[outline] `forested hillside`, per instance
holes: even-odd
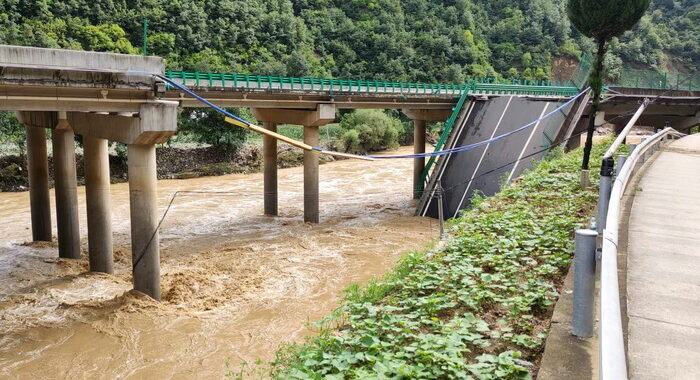
[[[0,43],[127,53],[140,53],[143,19],[150,20],[149,53],[166,57],[170,69],[306,76],[422,81],[459,82],[466,76],[501,76],[540,79],[550,78],[552,57],[561,56],[575,57],[592,50],[592,44],[572,28],[566,16],[565,1],[556,0],[157,0],[0,0]],[[621,65],[676,71],[696,71],[700,60],[700,4],[695,0],[654,0],[649,12],[633,31],[614,43],[610,60],[613,70]]]

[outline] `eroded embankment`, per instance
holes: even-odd
[[[351,294],[329,322],[323,334],[310,340],[304,345],[280,353],[281,357],[272,367],[273,375],[279,378],[402,378],[529,378],[536,375],[554,303],[571,260],[573,231],[584,225],[593,208],[596,197],[596,189],[581,190],[579,179],[581,154],[579,150],[568,155],[545,161],[494,197],[476,200],[473,208],[452,224],[450,235],[444,246],[426,255],[410,255],[384,280],[373,283]],[[592,157],[600,157],[604,147],[596,146]]]
[[[280,342],[298,341],[311,332],[305,322],[322,318],[336,307],[340,291],[352,282],[364,281],[391,268],[403,251],[421,248],[435,237],[437,225],[429,220],[413,217],[410,183],[411,161],[366,163],[355,161],[340,161],[321,166],[321,225],[310,225],[302,223],[302,169],[296,168],[280,170],[280,218],[262,217],[262,176],[257,174],[159,181],[159,209],[161,213],[176,190],[230,192],[225,194],[185,194],[177,198],[161,230],[161,245],[163,301],[159,303],[131,292],[128,184],[112,185],[112,202],[115,237],[115,275],[87,274],[87,260],[58,260],[56,244],[22,244],[31,238],[27,193],[0,193],[0,279],[0,378],[219,378],[225,373],[227,360],[233,369],[242,361],[271,360]],[[81,234],[86,237],[83,188],[79,188]]]

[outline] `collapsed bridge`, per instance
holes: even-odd
[[[0,110],[15,111],[26,128],[32,231],[34,241],[50,241],[52,237],[46,141],[46,129],[52,130],[59,257],[80,258],[74,135],[83,136],[85,153],[89,270],[112,273],[113,256],[109,180],[108,140],[128,144],[128,176],[130,193],[131,241],[134,288],[156,299],[160,298],[160,273],[158,219],[156,204],[156,144],[164,143],[176,133],[178,107],[201,107],[199,100],[176,89],[173,84],[186,86],[221,107],[249,107],[267,131],[274,131],[279,123],[303,125],[304,143],[313,147],[318,145],[319,127],[333,121],[339,108],[399,108],[414,122],[415,154],[405,158],[414,159],[414,197],[424,196],[423,204],[430,205],[426,197],[442,179],[459,182],[465,175],[463,166],[450,167],[462,153],[442,155],[435,170],[425,167],[426,122],[448,120],[449,147],[456,147],[511,130],[548,112],[557,110],[549,119],[502,146],[495,144],[480,153],[487,165],[512,158],[514,151],[519,159],[510,172],[512,179],[532,161],[531,150],[541,145],[565,141],[562,130],[575,133],[588,105],[584,97],[573,98],[580,90],[571,84],[547,82],[472,80],[465,84],[455,85],[250,76],[231,74],[196,74],[164,72],[163,58],[10,46],[0,46]],[[319,223],[319,151],[304,152],[304,221]],[[277,139],[266,135],[263,141],[264,163],[264,213],[277,216]],[[485,179],[464,189],[465,200],[471,188],[494,192],[493,179]],[[466,203],[450,201],[458,211]],[[476,181],[482,166],[477,165],[473,173]],[[423,191],[425,178],[432,184]],[[559,108],[564,102],[571,102],[567,108]],[[475,148],[468,156],[480,155]],[[159,77],[167,78],[168,86]]]

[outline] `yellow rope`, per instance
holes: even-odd
[[[225,117],[225,121],[231,124],[265,135],[269,136],[304,150],[318,154],[325,154],[337,157],[365,160],[368,161],[374,161],[373,158],[338,152],[322,150],[311,146],[302,142],[298,141],[277,133],[253,124],[247,124],[229,117]]]

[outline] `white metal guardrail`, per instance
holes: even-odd
[[[666,128],[647,139],[636,147],[625,161],[614,181],[610,195],[603,238],[600,265],[600,299],[599,356],[600,379],[605,380],[618,380],[627,379],[627,366],[620,305],[617,258],[618,250],[618,223],[623,195],[630,181],[649,153],[653,153],[670,137],[678,137],[682,135],[671,128]]]
[[[631,128],[623,131],[602,159],[598,208],[597,230],[576,230],[574,270],[574,285],[572,333],[581,338],[593,337],[594,327],[595,271],[598,264],[600,268],[600,286],[599,297],[600,307],[599,330],[599,378],[603,380],[627,380],[627,366],[620,304],[617,261],[619,220],[622,199],[627,187],[637,171],[648,155],[656,150],[669,138],[683,136],[670,127],[660,131],[635,147],[629,157],[619,156],[617,175],[613,180],[615,162],[613,156]],[[596,263],[596,238],[602,234],[600,261]],[[634,118],[638,118],[647,106],[646,100],[640,108]]]

